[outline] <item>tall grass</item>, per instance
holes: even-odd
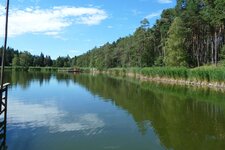
[[[198,81],[205,82],[225,82],[225,67],[221,66],[218,67],[214,66],[206,66],[197,68],[192,69],[183,67],[155,67],[135,68],[114,68],[103,70],[113,75],[117,75],[124,76],[128,74],[129,73],[133,73],[134,75],[139,74],[149,77],[156,78],[169,78],[177,80],[184,80],[196,82]]]
[[[48,72],[57,72],[59,68],[57,67],[29,67],[28,71],[35,71]]]
[[[15,66],[6,66],[5,69],[7,70],[20,71],[28,71],[29,67]]]
[[[7,66],[4,68],[8,70],[19,71],[34,71],[49,72],[54,72],[58,71],[58,68],[56,67],[29,67],[15,66]]]
[[[199,81],[214,82],[225,82],[225,67],[201,67],[199,68],[191,69],[189,72],[189,80],[193,80],[196,81],[201,80]]]
[[[225,82],[225,67],[203,66],[205,67],[193,68],[195,69],[181,68],[177,68],[165,67],[159,68],[161,67],[145,68],[141,69],[141,74],[151,77],[158,77],[163,78],[163,77],[175,79],[182,79],[191,81],[195,81],[214,82]]]
[[[157,77],[163,78],[162,77],[177,79],[187,79],[188,77],[188,69],[186,68],[180,68],[164,67],[153,67],[151,68],[145,68],[141,69],[141,74],[146,75],[144,76]]]

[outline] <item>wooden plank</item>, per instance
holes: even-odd
[[[3,87],[5,87],[10,85],[10,83],[7,83],[3,84]]]
[[[3,102],[2,103],[2,104],[5,108],[5,103]]]
[[[0,113],[0,116],[4,111],[5,113],[5,107]]]
[[[3,83],[3,88],[0,88],[2,92],[5,92],[7,88],[10,84],[11,83],[5,83],[4,85]],[[0,87],[1,87],[1,86],[0,85]]]

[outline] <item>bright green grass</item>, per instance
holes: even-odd
[[[102,70],[100,71],[106,71],[111,74],[116,75],[124,76],[128,73],[133,73],[134,75],[139,74],[141,74],[148,77],[155,77],[164,78],[179,79],[193,81],[215,82],[225,82],[225,67],[223,66],[217,66],[219,67],[213,66],[205,66],[201,67],[192,69],[183,67],[155,67],[135,68],[113,68]],[[89,72],[87,71],[88,69],[91,73],[91,68],[84,68],[85,72]]]

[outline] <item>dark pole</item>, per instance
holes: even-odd
[[[4,65],[5,57],[5,52],[7,47],[7,43],[8,29],[8,19],[9,5],[9,0],[7,0],[6,9],[6,16],[5,31],[5,35],[4,48],[2,52],[2,56],[1,71],[1,89],[2,91],[3,87],[4,82],[3,84],[4,80],[3,82],[4,78],[4,67],[5,63]]]

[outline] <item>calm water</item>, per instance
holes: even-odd
[[[205,150],[210,149],[214,150],[225,149],[225,94],[207,89],[196,89],[184,87],[162,85],[150,83],[142,83],[129,79],[118,79],[101,75],[82,75],[60,74],[13,72],[6,72],[6,80],[12,83],[9,89],[8,112],[7,137],[7,142],[8,150],[113,150],[159,150],[163,149],[186,150]]]

